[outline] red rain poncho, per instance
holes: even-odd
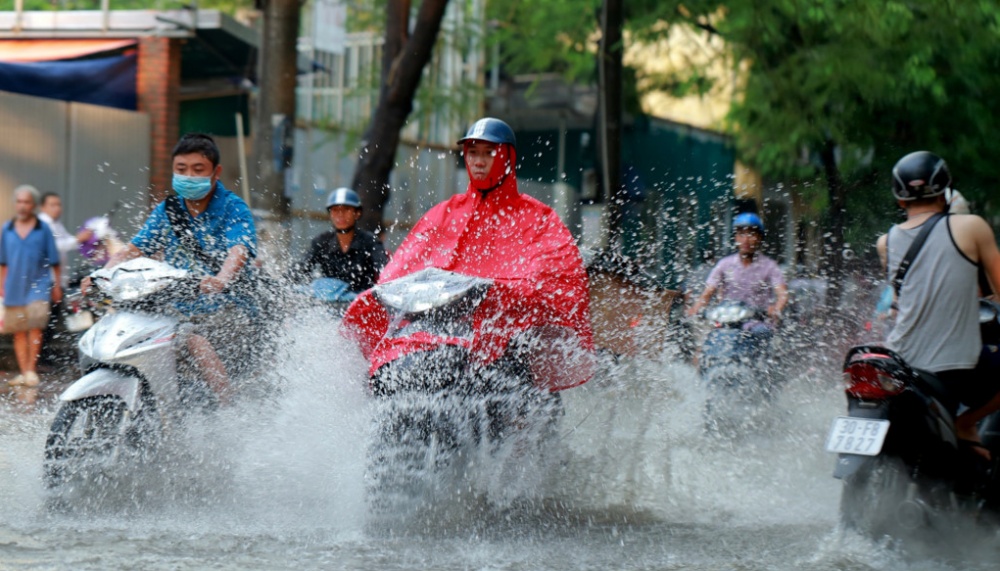
[[[590,326],[587,275],[572,236],[552,209],[535,199],[518,193],[515,176],[505,176],[499,186],[485,195],[470,184],[468,191],[435,206],[418,222],[381,272],[379,284],[431,267],[494,280],[494,285],[473,315],[475,335],[471,347],[474,358],[485,365],[500,357],[515,334],[531,329],[541,337],[531,354],[531,365],[538,387],[552,392],[585,383],[593,372],[593,340]],[[428,335],[385,339],[389,316],[368,290],[351,304],[342,322],[350,336],[358,340],[362,350],[371,363],[370,373],[406,353],[435,348],[443,341]],[[454,339],[444,342],[459,343]]]

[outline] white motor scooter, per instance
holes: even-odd
[[[79,340],[80,365],[83,376],[71,384],[59,397],[60,405],[45,444],[44,476],[47,487],[55,493],[72,482],[118,469],[121,463],[149,458],[166,432],[192,410],[210,410],[217,406],[216,396],[201,379],[187,374],[185,345],[181,314],[175,307],[177,302],[195,297],[199,279],[188,272],[148,258],[137,258],[111,268],[97,270],[90,277],[109,309]]]

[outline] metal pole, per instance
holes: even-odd
[[[102,22],[102,31],[107,32],[109,28],[110,20],[110,0],[101,0]]]
[[[248,170],[246,157],[245,142],[243,119],[242,113],[238,112],[235,114],[240,174],[240,188],[243,199],[249,206],[250,200]]]

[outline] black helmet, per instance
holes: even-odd
[[[486,117],[478,120],[469,128],[464,137],[458,140],[457,144],[461,145],[467,140],[479,140],[499,144],[509,144],[516,148],[515,136],[513,131],[509,125],[500,119]]]
[[[943,159],[936,155],[927,151],[918,151],[909,154],[900,159],[892,169],[892,191],[897,200],[908,201],[939,196],[944,193],[951,183],[951,176],[946,163]]]

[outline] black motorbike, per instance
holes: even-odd
[[[708,431],[720,431],[730,435],[755,425],[768,411],[768,406],[777,392],[781,377],[772,354],[773,328],[765,324],[767,317],[764,311],[737,301],[725,301],[704,311],[704,317],[712,326],[703,343],[699,359],[699,372],[707,391],[705,422]]]
[[[875,539],[888,536],[901,540],[914,539],[925,541],[940,537],[942,532],[959,529],[969,523],[997,522],[1000,493],[998,462],[1000,458],[1000,416],[994,414],[984,420],[980,427],[983,444],[994,459],[989,463],[955,435],[954,420],[959,408],[957,396],[933,374],[910,367],[898,354],[881,346],[863,345],[851,348],[845,357],[843,371],[848,407],[847,415],[836,418],[827,439],[826,450],[839,454],[833,476],[844,481],[839,514],[843,525]],[[995,348],[1000,341],[1000,305],[986,300],[980,300],[980,321],[984,345]]]

